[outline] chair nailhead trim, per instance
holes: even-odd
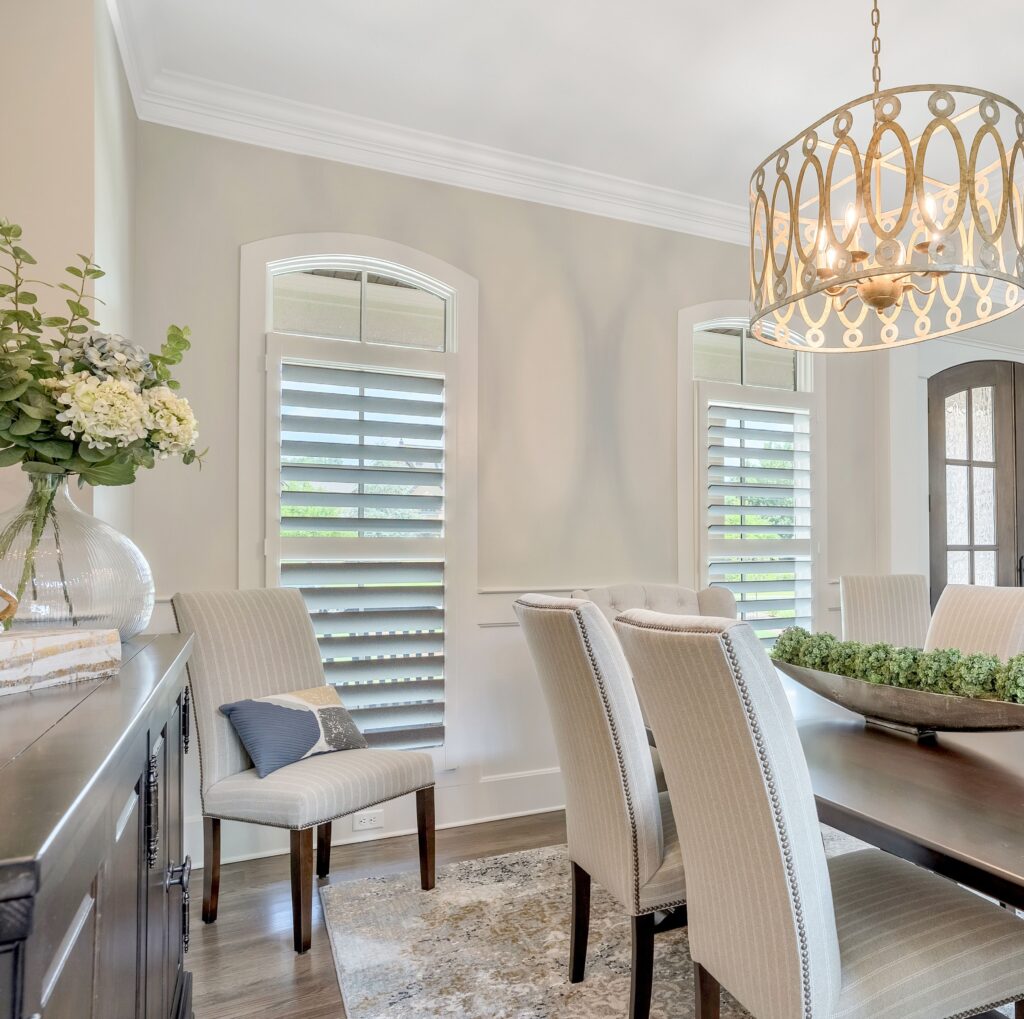
[[[633,915],[642,915],[639,902],[640,897],[638,832],[631,792],[628,785],[621,741],[612,714],[603,676],[596,661],[581,610],[577,607],[572,612],[583,642],[597,686],[613,741],[630,827],[632,850],[633,890]],[[540,606],[518,599],[515,603],[529,610],[541,610],[566,611],[566,607],[558,606]]]
[[[763,735],[753,708],[752,700],[729,633],[713,627],[680,627],[643,623],[621,618],[621,623],[637,628],[676,633],[692,633],[708,635],[718,635],[726,655],[732,676],[741,700],[757,753],[759,765],[768,793],[777,834],[782,850],[785,872],[796,924],[801,975],[803,1019],[812,1019],[812,1012],[808,942],[801,898],[796,882],[792,848],[781,809],[781,801],[768,758]]]

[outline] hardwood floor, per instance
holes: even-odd
[[[195,1019],[220,1019],[243,1016],[252,1019],[340,1019],[344,1013],[315,883],[312,922],[312,947],[305,955],[297,956],[292,947],[292,913],[288,855],[223,866],[217,923],[203,925],[195,908],[190,949],[185,961],[194,978]],[[565,843],[565,823],[562,811],[438,831],[436,838],[437,867],[446,863]],[[332,849],[330,883],[339,883],[369,876],[414,871],[418,868],[417,837],[412,835]]]

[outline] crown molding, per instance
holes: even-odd
[[[749,244],[748,213],[743,207],[627,179],[280,98],[179,73],[158,72],[135,98],[138,117],[147,121],[283,151],[312,156],[441,183],[743,245]]]
[[[742,245],[749,244],[747,211],[743,207],[674,190],[353,115],[310,104],[301,103],[184,74],[159,70],[159,56],[130,3],[119,0],[106,0],[137,113],[142,120],[260,146],[340,162]]]

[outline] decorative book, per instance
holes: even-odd
[[[0,635],[0,696],[116,675],[121,663],[121,645],[118,631],[110,629],[77,629],[33,631],[15,631]]]

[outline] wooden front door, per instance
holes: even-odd
[[[980,361],[954,366],[929,379],[929,488],[931,595],[933,607],[947,583],[1016,587],[1020,582],[1018,566],[1018,485],[1016,421],[1024,419],[1017,411],[1018,393],[1024,395],[1024,377],[1019,366],[1007,361]]]

